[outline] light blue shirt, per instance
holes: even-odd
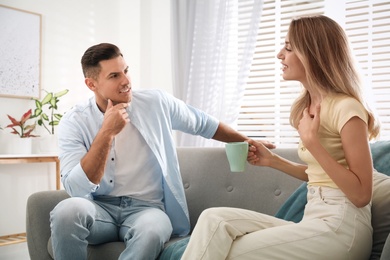
[[[131,122],[139,131],[157,158],[163,178],[164,201],[166,211],[171,220],[173,227],[173,235],[183,236],[189,234],[190,228],[189,215],[180,173],[175,143],[172,134],[172,130],[178,130],[183,132],[212,139],[218,127],[218,120],[160,90],[133,90],[132,101],[127,109]],[[80,164],[81,160],[90,148],[93,141],[102,125],[104,116],[97,106],[94,96],[87,103],[75,106],[63,116],[58,127],[59,157],[61,164],[61,180],[66,190],[70,196],[92,199],[97,195],[106,195],[114,188],[115,178],[115,151],[113,142],[106,164],[105,173],[99,185],[90,182]]]

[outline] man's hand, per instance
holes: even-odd
[[[275,144],[272,143],[268,141],[264,140],[258,140],[256,141],[262,144],[269,149],[273,149],[276,148]]]
[[[125,126],[130,120],[127,112],[126,109],[128,107],[128,103],[122,103],[116,104],[114,107],[112,102],[109,98],[107,108],[104,115],[104,119],[102,129],[103,129],[113,136],[117,135]]]
[[[92,144],[90,149],[85,156],[81,159],[81,165],[87,176],[90,181],[96,184],[99,184],[104,174],[105,165],[111,146],[112,141],[117,134],[121,131],[130,120],[126,109],[129,105],[126,103],[121,103],[114,106],[111,100],[108,100],[107,108],[104,115],[104,119],[102,127],[95,138]]]

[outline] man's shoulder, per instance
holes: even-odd
[[[94,98],[90,98],[88,99],[76,104],[69,110],[64,114],[64,118],[68,118],[73,116],[78,115],[78,116],[84,114],[90,114],[93,109],[93,104],[92,99]]]
[[[159,96],[164,96],[169,94],[164,90],[158,89],[135,89],[137,90],[133,90],[133,95],[136,96],[150,97]]]
[[[134,100],[145,100],[143,101],[152,100],[156,101],[159,100],[164,100],[166,101],[172,98],[173,96],[164,90],[158,89],[137,89],[139,90],[134,90],[133,93]]]

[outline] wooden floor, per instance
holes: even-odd
[[[5,246],[19,243],[26,242],[26,233],[21,233],[19,234],[14,234],[3,236],[0,237],[0,246]]]

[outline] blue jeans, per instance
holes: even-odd
[[[152,203],[128,197],[121,197],[99,196],[92,201],[84,198],[73,197],[62,201],[54,208],[50,215],[51,229],[51,234],[54,256],[55,260],[83,260],[87,259],[87,248],[88,244],[98,244],[115,241],[124,241],[126,247],[119,258],[120,260],[131,259],[139,260],[148,259],[156,259],[163,247],[165,242],[169,241],[172,231],[172,226],[169,218],[164,211],[164,207],[162,203]]]

